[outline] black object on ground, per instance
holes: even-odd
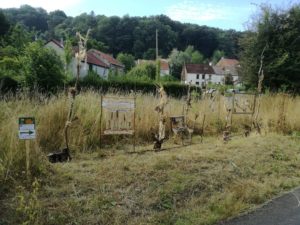
[[[52,153],[48,154],[48,158],[51,163],[63,162],[70,161],[72,159],[70,155],[69,150],[68,148],[65,148],[61,150],[61,152]]]

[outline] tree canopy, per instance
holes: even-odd
[[[211,58],[216,50],[223,51],[227,57],[233,58],[237,58],[239,50],[238,39],[242,33],[232,30],[225,30],[192,24],[181,23],[173,20],[164,15],[145,17],[131,17],[127,15],[122,17],[114,16],[109,17],[102,15],[97,15],[93,12],[87,13],[83,13],[75,17],[69,17],[63,11],[58,10],[48,13],[43,8],[34,8],[28,5],[24,5],[19,8],[4,9],[3,11],[9,22],[13,25],[18,23],[23,25],[31,31],[34,30],[37,36],[47,40],[53,38],[60,40],[62,38],[74,37],[77,31],[84,33],[90,28],[92,29],[89,45],[99,48],[103,51],[111,53],[115,56],[121,52],[133,55],[136,59],[140,58],[155,59],[155,48],[156,30],[158,30],[158,37],[159,55],[164,58],[168,56],[174,47],[182,51],[189,45],[191,45],[202,54],[204,58]]]
[[[279,11],[267,6],[262,6],[261,8],[262,12],[255,22],[254,30],[245,33],[244,37],[241,41],[242,50],[241,61],[243,80],[247,85],[256,87],[258,78],[257,74],[259,70],[262,58],[263,65],[262,66],[264,73],[264,86],[273,90],[277,90],[284,87],[294,91],[300,91],[300,25],[300,5],[296,5],[286,10]]]

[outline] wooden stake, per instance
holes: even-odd
[[[25,140],[26,156],[26,174],[28,180],[30,176],[30,140]]]
[[[99,147],[101,150],[102,138],[102,120],[103,106],[102,107],[103,101],[103,97],[101,94],[100,107],[101,107],[100,112],[100,136]]]
[[[235,93],[233,93],[232,102],[232,106],[230,114],[230,126],[232,126],[232,120],[234,108],[235,97]]]
[[[136,113],[135,115],[136,103],[136,95],[134,98],[134,107],[133,122],[133,150],[135,153],[136,139],[136,130],[135,123],[135,119]]]

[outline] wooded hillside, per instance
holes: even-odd
[[[109,17],[102,15],[97,15],[93,12],[85,13],[75,17],[67,16],[63,11],[57,10],[49,13],[45,10],[41,8],[34,8],[28,5],[24,5],[19,8],[14,8],[2,10],[11,25],[18,23],[25,25],[30,30],[34,30],[39,38],[46,40],[51,38],[62,39],[71,38],[75,37],[76,30],[85,33],[90,27],[92,30],[91,36],[92,38],[89,42],[90,47],[94,47],[107,52],[111,53],[115,56],[120,52],[133,54],[136,58],[154,59],[155,55],[155,30],[158,29],[159,35],[159,54],[163,57],[167,57],[173,49],[184,50],[188,45],[192,45],[197,50],[201,52],[205,58],[210,58],[216,50],[224,51],[226,56],[232,58],[237,58],[239,50],[238,45],[238,40],[242,33],[234,30],[225,30],[192,24],[187,24],[171,20],[171,19],[164,15],[153,16],[149,17],[131,17],[127,15],[120,17],[115,16]]]

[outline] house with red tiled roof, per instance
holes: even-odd
[[[86,62],[84,61],[81,62],[80,73],[80,77],[83,77],[87,75],[89,71],[93,71],[101,77],[106,79],[108,76],[110,70],[117,70],[118,73],[123,73],[124,67],[124,65],[119,62],[110,55],[106,54],[94,49],[90,49],[92,50],[87,51],[87,57]],[[61,42],[54,39],[52,39],[45,44],[45,47],[50,48],[55,50],[59,56],[64,57],[64,46],[62,40]],[[73,57],[69,66],[70,69],[74,75],[74,77],[77,73],[77,61],[75,58],[75,53],[79,51],[77,46],[73,48]]]
[[[169,62],[167,59],[160,59],[160,76],[170,75],[170,71]],[[149,60],[139,59],[136,61],[136,65],[144,64],[146,63],[150,63],[154,64],[157,62],[154,60]]]
[[[204,64],[185,64],[183,67],[181,75],[181,81],[186,84],[190,83],[193,85],[204,87],[209,83],[220,83],[222,82],[221,77],[220,77],[216,75],[214,70],[210,65]]]
[[[239,74],[238,74],[240,66],[239,61],[235,59],[227,59],[223,58],[214,66],[203,64],[184,64],[181,75],[181,81],[186,84],[191,82],[191,84],[203,87],[210,83],[213,84],[225,84],[226,76],[232,76],[232,80],[234,84],[239,84]]]
[[[217,74],[221,76],[232,76],[233,81],[234,83],[238,83],[240,79],[239,78],[240,63],[239,62],[237,59],[230,59],[224,58],[222,57],[218,63],[214,66],[213,67],[216,73]]]
[[[99,60],[101,60],[107,66],[111,69],[109,70],[115,71],[119,74],[123,74],[125,66],[114,58],[114,57],[108,54],[107,54],[95,49],[91,49],[86,53],[91,54]]]

